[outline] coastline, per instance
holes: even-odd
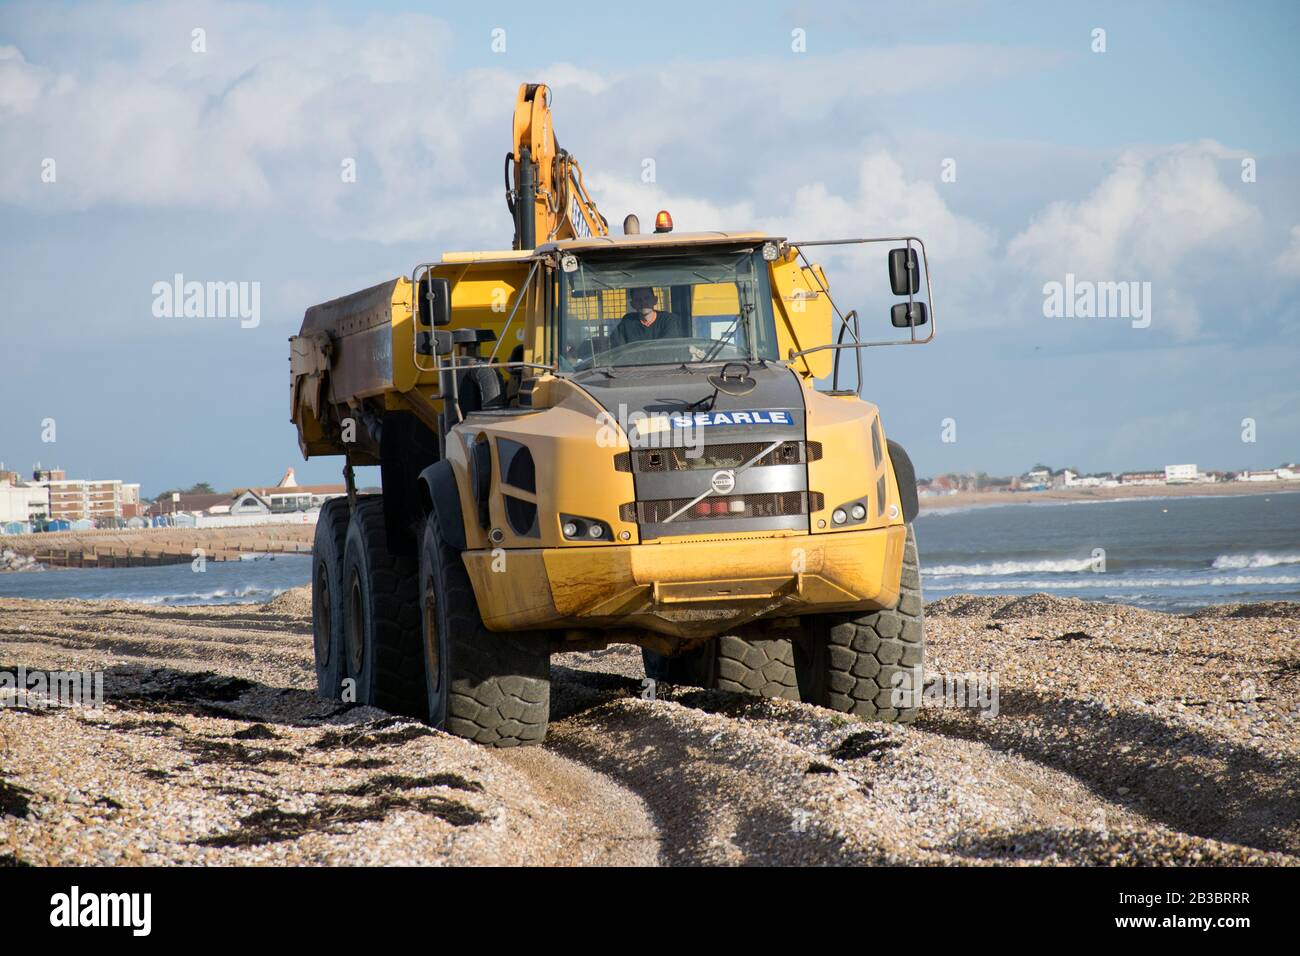
[[[1256,483],[1232,482],[1209,484],[1141,485],[1112,487],[1055,489],[1032,492],[962,492],[938,496],[922,496],[920,500],[921,513],[944,510],[952,508],[1095,501],[1115,501],[1139,498],[1204,497],[1227,497],[1292,493],[1300,492],[1300,480],[1278,481]]]

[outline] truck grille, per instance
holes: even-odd
[[[699,470],[713,470],[739,467],[761,452],[771,442],[746,442],[708,445],[699,450],[680,447],[629,452],[616,456],[616,469],[622,471],[634,470],[639,473],[662,473]],[[821,445],[817,442],[787,441],[756,461],[752,467],[801,464],[821,459]]]
[[[817,492],[787,492],[724,496],[718,495],[707,496],[674,519],[673,524],[721,519],[767,518],[806,515],[823,507],[822,495]],[[674,498],[627,503],[620,507],[620,518],[625,521],[637,521],[643,524],[658,524],[691,502],[691,498]]]

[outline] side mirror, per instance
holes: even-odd
[[[449,279],[427,275],[419,282],[416,311],[418,323],[423,326],[445,326],[451,323],[451,293]]]
[[[896,296],[916,295],[920,287],[920,272],[916,250],[910,247],[903,247],[890,250],[888,257],[888,266],[892,292]]]
[[[914,301],[910,303],[904,302],[893,305],[891,309],[891,321],[893,326],[899,328],[915,327],[925,325],[928,321],[927,305],[921,301]]]

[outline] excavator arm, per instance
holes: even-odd
[[[549,87],[542,84],[521,84],[516,101],[513,125],[513,149],[505,158],[506,200],[515,224],[514,249],[531,249],[545,241],[608,235],[608,225],[585,188],[581,167],[572,155],[560,147],[553,129]]]

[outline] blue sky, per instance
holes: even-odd
[[[760,228],[803,239],[916,231],[930,246],[940,337],[927,348],[868,351],[865,389],[924,474],[950,470],[1019,471],[1038,461],[1099,471],[1195,462],[1206,468],[1264,467],[1300,458],[1300,88],[1296,52],[1300,7],[1292,3],[1000,4],[668,3],[646,6],[570,3],[563,14],[531,4],[0,4],[0,461],[24,471],[38,460],[79,475],[142,481],[146,492],[204,479],[221,488],[270,482],[292,464],[304,480],[334,481],[336,459],[301,461],[288,415],[286,344],[307,305],[375,283],[449,249],[507,247],[512,233],[500,186],[515,86],[526,79],[552,85],[560,141],[582,160],[592,192],[610,220],[672,208],[679,229]],[[1151,282],[1152,325],[1136,330],[1124,319],[1045,319],[1042,286],[1069,273],[1095,281]],[[190,279],[261,283],[261,321],[155,318],[151,286],[180,272]],[[836,299],[882,325],[879,252],[825,255]],[[340,182],[342,158],[357,159],[357,182]],[[957,442],[939,440],[945,418],[957,421]],[[1256,442],[1241,442],[1242,419],[1256,420]],[[655,159],[656,183],[640,181],[643,159]],[[207,52],[191,50],[192,29],[206,30]],[[806,32],[806,53],[791,51],[793,29]],[[1106,30],[1106,52],[1092,52],[1094,28]],[[41,441],[44,419],[56,421],[56,442]],[[956,161],[956,182],[940,179],[944,159]],[[56,181],[42,182],[44,159],[56,160]],[[506,52],[490,49],[496,28],[505,29]],[[1242,182],[1242,160],[1254,161],[1256,181]]]

